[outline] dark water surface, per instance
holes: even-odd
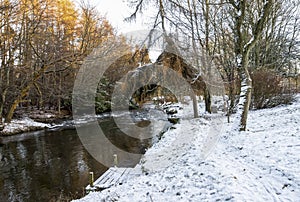
[[[77,134],[75,129],[70,129],[59,131],[42,131],[24,134],[13,137],[2,138],[2,144],[0,144],[0,201],[66,201],[83,196],[83,188],[89,183],[89,172],[93,171],[96,178],[106,171],[106,167],[102,165],[90,156],[83,146]],[[106,130],[110,140],[119,146],[124,147],[128,150],[138,151],[142,149],[146,144],[126,138],[121,138],[122,135],[111,119],[104,119],[100,124],[103,130]],[[132,166],[137,162],[131,162],[127,159],[122,166]]]

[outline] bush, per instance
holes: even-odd
[[[261,70],[257,70],[252,73],[253,86],[252,101],[252,108],[258,109],[275,107],[276,106],[283,104],[287,104],[291,103],[293,99],[293,95],[291,93],[285,92],[285,90],[281,84],[282,84],[283,80],[283,78],[279,76],[273,71],[272,70],[260,69]]]

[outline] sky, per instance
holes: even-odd
[[[126,0],[90,0],[92,4],[96,7],[101,15],[105,16],[115,29],[116,29],[117,33],[123,34],[128,37],[131,38],[131,37],[135,38],[136,42],[139,43],[144,40],[148,33],[149,29],[151,25],[150,19],[152,7],[148,6],[146,11],[144,11],[142,15],[138,14],[135,22],[124,22],[124,19],[132,14],[132,9],[127,6]],[[153,47],[149,49],[149,55],[151,62],[155,62],[158,57],[161,53],[161,48]]]
[[[91,3],[96,6],[101,15],[107,16],[106,17],[117,31],[123,33],[142,29],[146,29],[147,27],[140,17],[137,18],[137,22],[132,22],[130,23],[122,21],[127,17],[130,16],[131,10],[127,5],[126,1],[124,0],[91,0]]]

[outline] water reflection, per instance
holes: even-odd
[[[84,192],[83,188],[89,183],[89,172],[93,171],[96,178],[106,171],[106,167],[102,165],[90,156],[83,146],[77,134],[75,129],[69,129],[61,131],[36,132],[24,134],[12,137],[2,138],[2,144],[0,144],[0,201],[66,201],[83,196]],[[120,131],[112,119],[106,119],[99,122],[106,136],[112,144],[123,150],[133,153],[141,154],[150,145],[152,140],[148,139],[141,141],[126,135]],[[121,156],[118,156],[120,166],[133,167],[140,159],[132,159]],[[89,125],[84,125],[82,129],[89,133]],[[104,151],[102,155],[107,156]],[[109,156],[106,158],[114,158]]]
[[[32,138],[21,141],[4,143],[0,148],[1,155],[0,168],[0,193],[1,201],[51,201],[66,200],[71,197],[82,195],[82,188],[88,183],[88,172],[92,170],[98,176],[107,169],[97,162],[85,151],[78,138],[75,130],[66,130],[54,132],[37,134]]]

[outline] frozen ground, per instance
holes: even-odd
[[[113,187],[102,192],[94,192],[77,201],[85,202],[104,201],[205,201],[300,201],[300,99],[297,95],[297,101],[292,105],[278,107],[270,109],[251,111],[249,115],[248,129],[245,133],[232,130],[232,124],[227,124],[225,119],[220,119],[224,125],[221,132],[222,123],[213,121],[221,117],[217,115],[212,116],[204,115],[198,119],[191,119],[187,117],[177,124],[175,129],[168,131],[160,141],[147,151],[140,165],[144,174],[138,177],[129,179],[125,184]],[[216,131],[220,134],[216,145],[214,143]],[[184,106],[182,115],[188,114],[186,110],[191,108]]]

